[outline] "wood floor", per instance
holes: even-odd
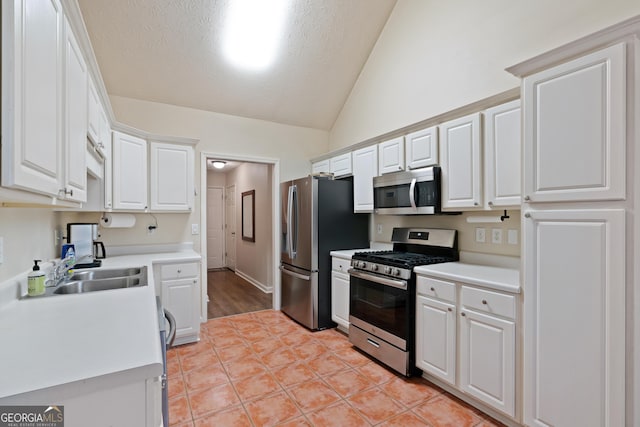
[[[255,286],[238,276],[232,271],[226,269],[218,271],[209,271],[207,276],[207,290],[210,301],[207,308],[208,319],[268,309],[272,309],[272,294],[263,292]]]

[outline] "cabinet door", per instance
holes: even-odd
[[[199,282],[197,278],[188,278],[190,279],[167,280],[162,280],[162,306],[172,313],[176,321],[176,338],[174,344],[181,344],[187,342],[196,340],[199,333],[199,322],[198,318],[199,314],[198,300]]]
[[[625,214],[624,210],[604,210],[583,210],[531,211],[525,212],[523,249],[524,253],[524,344],[525,424],[532,426],[625,426]]]
[[[515,416],[515,322],[471,311],[466,310],[461,312],[460,321],[460,387],[464,391],[495,408],[511,416]]]
[[[64,164],[62,160],[62,120],[63,48],[63,12],[59,0],[17,0],[2,2],[2,142],[1,169],[3,186],[23,189],[56,197],[61,187]]]
[[[338,177],[350,175],[352,174],[352,156],[351,152],[336,156],[330,159],[330,172],[334,174],[334,177]]]
[[[350,284],[348,275],[340,272],[332,271],[331,276],[331,289],[332,293],[331,306],[331,310],[332,320],[347,331],[349,327],[349,289]]]
[[[377,176],[378,164],[378,150],[376,146],[369,146],[353,152],[353,176],[354,198],[354,212],[373,212],[373,178]]]
[[[454,305],[423,296],[418,294],[417,299],[416,322],[416,366],[424,371],[452,384],[455,384],[456,376],[456,309]]]
[[[397,138],[383,142],[378,145],[379,151],[379,173],[382,174],[393,172],[401,171],[405,169],[404,138],[405,137],[399,137]]]
[[[430,128],[418,131],[405,136],[406,160],[407,169],[415,169],[438,164],[438,130],[435,126]]]
[[[113,208],[113,163],[112,134],[109,122],[103,110],[104,118],[104,122],[105,126],[103,127],[101,140],[103,145],[104,163],[104,205],[107,210]]]
[[[330,171],[330,161],[331,160],[328,159],[313,163],[312,164],[312,174],[325,173],[329,173]]]
[[[481,134],[480,130],[481,122],[481,116],[479,112],[471,115],[444,123],[440,127],[441,138],[440,143],[440,150],[442,174],[442,208],[452,210],[465,208],[469,209],[480,208],[482,203],[481,190]]]
[[[520,207],[521,181],[521,115],[520,100],[517,100],[488,109],[484,112],[485,118],[485,136],[484,140],[485,146],[484,152],[485,160],[485,195],[488,208]]]
[[[113,132],[113,157],[112,161],[113,175],[113,209],[143,210],[147,208],[147,142],[143,139],[118,132]]]
[[[101,130],[100,126],[101,116],[100,118],[101,103],[97,93],[93,79],[89,78],[88,97],[87,135],[94,144],[97,144],[101,142]]]
[[[523,82],[525,131],[524,136],[524,197],[533,202],[600,200],[625,199],[626,158],[626,123],[625,45],[621,43],[527,77]]]
[[[193,204],[194,190],[193,186],[194,174],[194,156],[192,147],[183,145],[151,142],[150,147],[150,194],[151,210],[164,211],[191,211]]]
[[[87,201],[87,176],[86,155],[87,133],[87,70],[84,58],[70,26],[65,17],[65,40],[64,49],[65,55],[65,152],[64,157],[65,165],[64,198],[71,200],[83,202]]]

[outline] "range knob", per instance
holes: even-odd
[[[373,264],[371,267],[371,271],[378,271],[378,266],[377,264]]]
[[[391,274],[392,268],[388,266],[385,266],[384,269],[384,273],[388,275]]]
[[[367,263],[363,261],[359,261],[357,265],[357,267],[362,268],[362,269],[366,268]]]
[[[399,269],[398,268],[394,268],[392,271],[392,275],[395,276],[400,276],[401,273]]]

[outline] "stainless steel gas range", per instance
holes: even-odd
[[[437,263],[458,261],[457,230],[414,228],[394,228],[392,233],[393,251],[358,252],[353,255],[349,271],[350,277],[350,316],[349,339],[352,344],[405,376],[410,376],[419,372],[415,365],[415,313],[416,283],[414,267]]]

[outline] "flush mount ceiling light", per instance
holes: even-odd
[[[229,0],[223,43],[224,54],[231,63],[240,68],[257,71],[264,69],[273,63],[283,31],[285,18],[290,0]]]
[[[213,161],[212,164],[214,168],[218,169],[222,169],[225,167],[226,163],[225,161]]]

